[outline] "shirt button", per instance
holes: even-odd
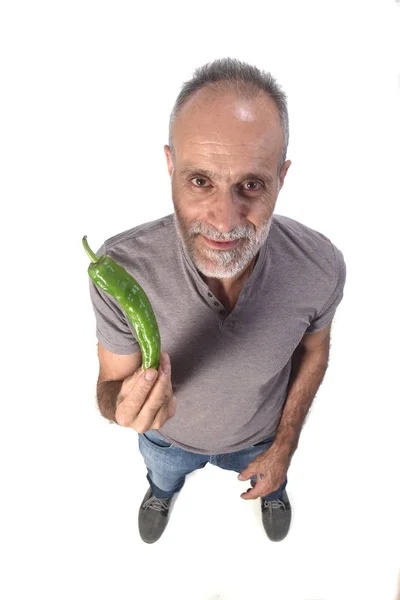
[[[223,308],[221,311],[220,309],[220,314],[224,314],[225,312],[225,311]]]
[[[208,293],[208,296],[211,297],[212,297],[212,295],[209,291]]]
[[[215,307],[216,306],[219,306],[219,303],[218,302],[214,302]]]

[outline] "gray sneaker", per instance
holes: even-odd
[[[154,496],[150,486],[145,495],[139,510],[138,522],[140,535],[143,541],[147,543],[154,543],[159,539],[164,531],[169,519],[169,513],[173,496],[166,499],[158,499]]]
[[[288,533],[291,521],[291,505],[286,490],[285,489],[277,500],[268,501],[261,499],[262,520],[264,528],[268,536],[271,541],[280,541],[284,539]]]

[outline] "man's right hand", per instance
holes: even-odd
[[[176,410],[176,398],[173,394],[171,379],[171,365],[169,355],[165,352],[161,352],[160,361],[158,372],[154,368],[143,370],[142,366],[131,376],[127,377],[123,382],[117,398],[115,418],[119,425],[132,428],[139,433],[143,433],[151,429],[160,429],[166,421],[174,415]],[[145,376],[150,373],[157,375],[152,381],[148,381]]]

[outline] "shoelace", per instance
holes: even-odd
[[[144,503],[143,507],[144,509],[149,508],[153,509],[157,511],[167,510],[168,509],[168,505],[169,499],[158,499],[153,496],[152,496]]]
[[[268,509],[271,511],[274,509],[280,508],[281,507],[285,509],[286,511],[286,507],[283,501],[281,500],[272,500],[270,501],[264,501],[264,508]]]

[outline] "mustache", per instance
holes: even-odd
[[[198,226],[194,226],[189,229],[189,235],[193,236],[199,235],[203,235],[209,239],[215,241],[227,242],[236,240],[241,239],[245,239],[251,237],[256,232],[243,228],[239,229],[233,231],[228,234],[222,234],[218,232],[210,231]]]

